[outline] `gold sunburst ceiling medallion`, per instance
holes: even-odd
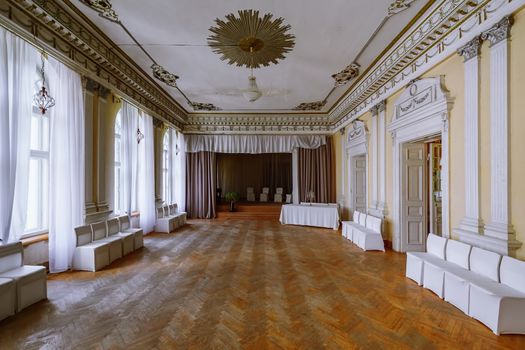
[[[283,24],[284,19],[280,17],[273,20],[273,14],[267,13],[261,18],[258,10],[240,10],[237,17],[233,13],[226,15],[226,20],[216,19],[217,26],[208,29],[213,33],[206,39],[213,52],[221,55],[221,59],[232,65],[243,66],[250,68],[258,68],[262,66],[268,66],[272,63],[278,65],[278,61],[285,58],[284,54],[289,53],[293,48],[295,44],[295,35],[288,33],[292,26]]]

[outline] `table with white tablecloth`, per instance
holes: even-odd
[[[317,203],[312,205],[304,204],[299,205],[295,204],[289,204],[283,205],[281,209],[280,220],[281,224],[285,224],[310,226],[330,228],[337,230],[339,226],[339,212],[337,204],[325,204]]]

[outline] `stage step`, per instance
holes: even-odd
[[[257,203],[250,202],[246,203],[236,203],[234,212],[229,212],[229,204],[225,203],[222,203],[217,206],[217,218],[222,219],[240,219],[244,220],[248,219],[261,220],[279,220],[282,205],[278,203]]]

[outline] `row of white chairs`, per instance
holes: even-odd
[[[187,216],[186,212],[179,212],[177,204],[170,204],[156,209],[156,217],[155,232],[165,233],[169,233],[186,224]]]
[[[0,320],[12,315],[33,304],[41,300],[47,299],[47,279],[46,268],[42,266],[23,265],[23,247],[21,242],[17,242],[0,246]]]
[[[363,250],[376,250],[385,251],[384,243],[381,230],[382,224],[382,219],[356,211],[354,211],[352,221],[342,221],[342,231],[343,237],[347,238]]]
[[[487,326],[497,335],[505,333],[525,334],[525,262],[476,247],[454,240],[444,238],[433,234],[428,235],[426,247],[428,252],[407,252],[406,276],[435,293],[441,298],[455,306],[468,315],[478,320]]]
[[[79,270],[96,271],[107,266],[116,260],[142,247],[143,247],[143,230],[139,228],[131,228],[129,216],[126,215],[117,217],[105,221],[77,227],[75,228],[76,238],[76,246],[73,258],[73,270]]]
[[[284,191],[282,187],[278,187],[276,188],[276,192],[274,195],[274,202],[277,203],[282,203],[283,199]],[[269,187],[263,187],[262,192],[259,197],[260,202],[268,202],[269,192],[270,191]],[[256,200],[255,197],[254,188],[252,187],[248,187],[247,190],[247,201],[248,201],[252,202]],[[292,195],[290,194],[286,194],[286,198],[285,202],[287,203],[291,203],[291,199]]]

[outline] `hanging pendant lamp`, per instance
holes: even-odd
[[[249,77],[248,76],[249,81],[249,85],[248,89],[244,90],[243,93],[244,98],[250,102],[254,102],[259,99],[262,95],[262,93],[259,89],[256,82],[256,78],[253,74],[253,46],[250,46],[251,61],[250,64],[251,73]]]
[[[48,109],[53,107],[55,104],[55,99],[49,95],[45,86],[46,85],[45,74],[45,62],[44,51],[41,54],[41,70],[40,70],[42,78],[42,86],[40,90],[33,96],[33,105],[39,109],[42,115],[46,113]]]

